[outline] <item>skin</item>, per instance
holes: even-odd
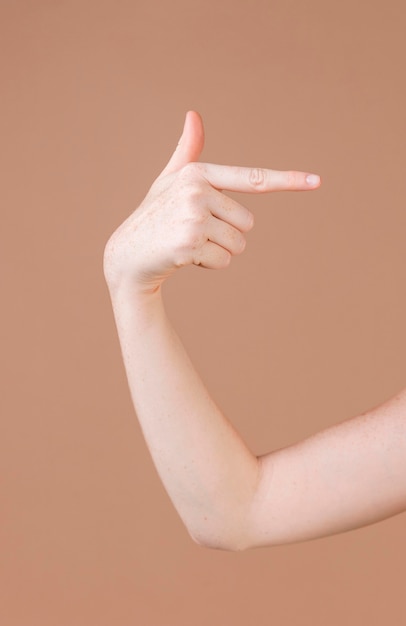
[[[112,235],[106,245],[104,256],[104,272],[110,294],[132,400],[147,444],[161,480],[192,538],[201,545],[217,549],[236,550],[307,540],[360,527],[399,513],[406,509],[406,389],[384,404],[364,414],[338,424],[289,447],[256,457],[212,400],[166,315],[162,295],[162,283],[179,268],[191,264],[213,269],[225,269],[233,256],[244,252],[245,234],[253,227],[253,217],[250,211],[227,196],[222,191],[257,193],[312,190],[320,185],[319,177],[301,172],[284,172],[198,163],[204,140],[203,123],[198,113],[189,112],[186,117],[183,135],[167,166],[153,184],[143,202]]]

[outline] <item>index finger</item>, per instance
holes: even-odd
[[[250,193],[263,193],[275,191],[299,191],[315,189],[320,186],[320,176],[300,171],[282,171],[260,168],[255,168],[219,165],[203,163],[198,163],[203,175],[210,184],[216,189],[230,191]]]

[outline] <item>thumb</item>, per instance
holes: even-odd
[[[175,150],[166,166],[158,178],[174,172],[180,169],[188,163],[193,162],[198,160],[203,149],[204,143],[204,130],[202,118],[196,111],[188,111],[186,115],[183,131],[183,133]]]

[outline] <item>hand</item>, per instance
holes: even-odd
[[[157,291],[164,280],[180,267],[192,264],[218,270],[227,267],[233,255],[240,254],[245,248],[245,234],[253,227],[253,215],[248,209],[222,193],[223,190],[240,192],[255,193],[288,190],[292,191],[315,189],[320,185],[320,177],[300,172],[292,171],[284,172],[258,168],[235,167],[201,163],[197,162],[204,145],[204,132],[202,120],[196,112],[187,113],[182,137],[168,164],[153,184],[139,208],[124,221],[107,242],[104,255],[104,272],[109,287],[113,288],[129,282],[142,292],[151,293]]]

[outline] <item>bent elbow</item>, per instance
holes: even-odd
[[[210,533],[202,531],[196,531],[188,530],[190,536],[194,543],[195,543],[200,547],[206,548],[214,550],[219,550],[233,552],[241,552],[250,548],[251,546],[245,537],[231,533]]]

